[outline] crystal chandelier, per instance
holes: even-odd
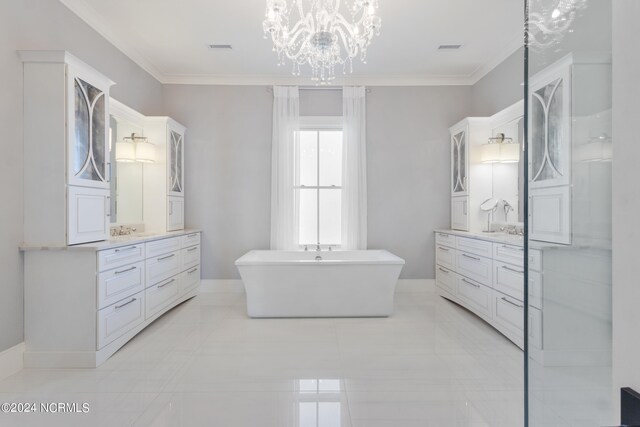
[[[286,57],[293,62],[293,75],[300,75],[301,66],[307,64],[311,67],[313,80],[322,83],[328,83],[335,78],[335,67],[341,64],[344,73],[353,71],[353,59],[359,55],[362,62],[366,63],[367,50],[374,36],[380,34],[381,18],[375,14],[378,7],[377,0],[343,0],[348,19],[341,12],[341,0],[292,0],[289,8],[286,0],[267,0],[266,16],[263,25],[266,39],[270,34],[278,60],[278,65],[284,65]],[[303,2],[308,3],[308,9],[305,13]],[[294,21],[291,15],[295,12],[298,20]]]
[[[535,48],[546,48],[558,43],[567,32],[571,32],[571,27],[578,13],[587,7],[587,0],[534,0],[530,4],[528,27],[529,45]]]

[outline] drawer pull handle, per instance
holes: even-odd
[[[471,256],[463,253],[462,256],[463,256],[470,259],[477,261],[481,261],[481,259],[480,258]]]
[[[438,235],[441,237],[448,238],[451,237],[447,234],[442,233],[438,233]]]
[[[115,275],[123,274],[137,269],[137,267],[135,266],[133,266],[129,268],[124,270],[119,271],[115,271]]]
[[[479,289],[481,286],[469,281],[468,280],[463,278],[462,281]]]
[[[176,281],[174,280],[176,279],[172,279],[163,284],[157,286],[157,289],[163,288],[164,287]]]
[[[438,249],[445,252],[449,252],[451,250],[446,248],[440,247],[438,247]]]
[[[172,258],[173,257],[175,257],[175,254],[170,254],[170,255],[163,257],[157,259],[157,261],[161,261]]]
[[[194,268],[186,273],[191,274],[199,270],[198,269],[197,267],[195,268]]]
[[[189,238],[197,237],[198,234],[196,233],[191,234],[187,235],[188,239]]]
[[[518,308],[524,308],[524,306],[519,304],[517,304],[511,301],[504,297],[503,297],[500,299]]]
[[[131,300],[126,303],[119,305],[117,305],[116,304],[115,309],[119,309],[128,305],[136,301],[138,299],[136,298],[132,298]]]
[[[446,274],[449,274],[450,272],[444,269],[439,267],[438,269],[442,272]]]
[[[115,250],[116,253],[119,252],[134,250],[138,248],[136,246],[132,246],[127,248],[121,249],[120,248],[116,249]]]
[[[509,250],[516,251],[524,252],[524,248],[520,248],[504,245],[502,245],[502,248]]]
[[[524,274],[524,271],[520,270],[518,270],[511,268],[507,266],[502,266],[502,268],[508,271],[509,271],[520,274]]]
[[[191,248],[186,251],[188,252],[192,252],[198,249],[197,245],[196,247]]]

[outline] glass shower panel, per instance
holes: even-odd
[[[611,116],[611,35],[612,29],[611,14],[612,0],[529,0],[527,99],[528,103],[527,186],[528,237],[527,244],[528,273],[527,332],[527,425],[533,427],[593,427],[617,425],[612,405],[611,356],[611,296],[611,149],[612,143]]]

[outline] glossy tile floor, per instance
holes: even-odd
[[[93,370],[24,370],[0,383],[0,402],[90,403],[87,414],[0,414],[0,426],[125,426],[314,427],[392,427],[461,426],[517,427],[522,425],[523,413],[522,352],[505,338],[467,311],[437,296],[430,281],[409,281],[400,283],[396,301],[396,315],[387,319],[279,319],[253,320],[246,317],[244,295],[230,287],[228,292],[204,293],[169,312],[132,340],[100,368]]]

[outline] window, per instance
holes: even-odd
[[[340,127],[340,118],[329,121],[324,121],[324,125],[313,124],[303,125],[299,133],[298,166],[298,180],[299,220],[299,245],[308,245],[339,246],[342,240],[342,155],[343,133]]]

